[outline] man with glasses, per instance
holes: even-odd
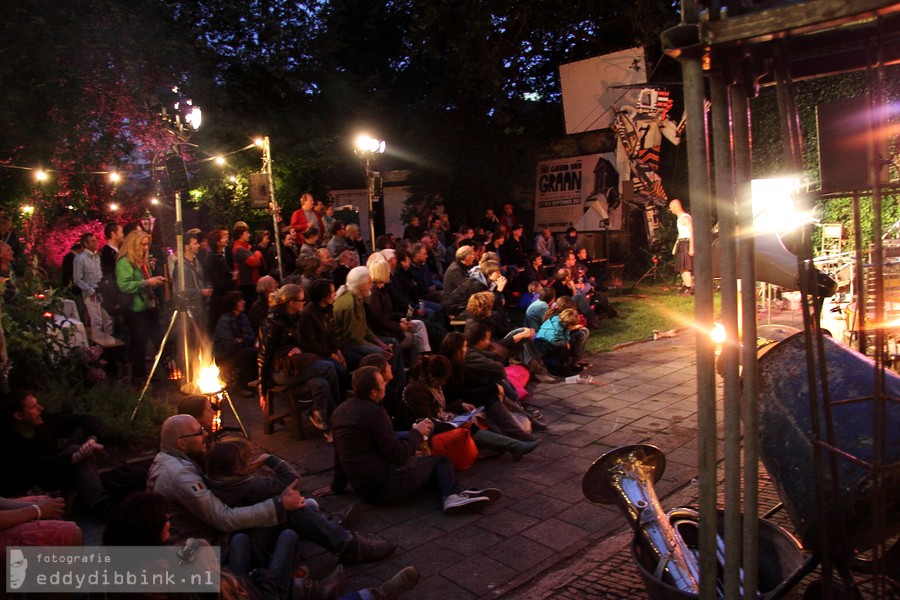
[[[318,512],[305,508],[305,500],[297,490],[298,481],[293,482],[278,495],[259,503],[243,507],[230,507],[217,498],[206,485],[201,467],[206,453],[208,432],[191,415],[174,415],[163,423],[160,436],[161,448],[149,470],[146,490],[165,496],[171,521],[171,534],[173,539],[202,538],[215,544],[222,534],[250,528],[289,526],[302,537],[338,554],[341,562],[347,564],[380,560],[394,552],[395,545],[374,536],[363,536],[347,531]]]

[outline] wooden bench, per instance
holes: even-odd
[[[262,411],[263,415],[263,432],[268,435],[273,433],[275,424],[287,425],[286,420],[289,416],[293,424],[295,435],[298,439],[305,440],[303,413],[312,410],[314,402],[310,400],[297,400],[292,397],[286,386],[272,385],[268,390],[263,399]],[[282,412],[276,412],[275,403],[276,398],[284,398],[288,405]],[[252,382],[248,385],[256,388],[256,382]]]

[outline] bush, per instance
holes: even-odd
[[[133,422],[130,417],[136,406],[140,392],[134,388],[125,384],[116,382],[102,382],[89,388],[80,394],[73,396],[71,390],[61,383],[55,382],[39,395],[40,402],[48,411],[60,413],[89,414],[97,418],[102,422],[105,442],[127,449],[137,449],[156,448],[161,423],[175,411],[169,402],[147,395],[142,402]]]

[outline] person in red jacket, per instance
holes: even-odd
[[[325,231],[323,223],[320,216],[315,212],[314,208],[315,202],[311,193],[304,193],[300,199],[300,208],[294,212],[291,218],[291,226],[295,233],[295,239],[298,247],[302,246],[303,242],[302,235],[310,226],[315,226],[321,232]]]
[[[259,269],[264,260],[261,251],[252,249],[250,243],[250,229],[245,225],[241,224],[236,226],[233,231],[234,244],[232,250],[232,256],[238,272],[237,281],[238,287],[247,303],[252,303],[256,297],[256,283],[260,277]]]

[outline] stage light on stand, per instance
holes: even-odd
[[[224,166],[226,163],[225,158],[222,156],[215,156],[214,159],[214,163],[218,166]]]
[[[37,169],[34,174],[35,180],[39,182],[43,182],[47,180],[48,178],[48,174],[42,169]]]
[[[263,147],[265,142],[263,138],[259,137],[254,139],[254,144],[258,147]]]
[[[751,193],[754,228],[757,232],[769,231],[774,232],[783,232],[793,230],[810,222],[811,214],[810,210],[803,210],[799,205],[799,195],[806,188],[799,178],[791,177],[784,178],[756,179],[751,180]]]
[[[117,212],[119,210],[119,206],[118,204],[113,202],[108,205],[109,210],[113,212]]]
[[[154,197],[150,199],[150,204],[156,206],[157,204],[158,206],[160,202],[158,198]]]
[[[34,206],[30,205],[22,205],[21,210],[22,214],[26,216],[30,216],[34,213],[35,209]]]
[[[116,184],[120,182],[121,180],[121,175],[117,172],[113,171],[108,173],[108,178],[111,183]]]
[[[373,247],[376,239],[375,230],[375,217],[374,213],[375,189],[375,179],[371,164],[376,155],[384,152],[386,147],[385,141],[375,139],[365,134],[361,134],[355,139],[354,146],[354,150],[357,156],[362,159],[365,172],[368,194],[368,212],[370,235],[370,241]]]

